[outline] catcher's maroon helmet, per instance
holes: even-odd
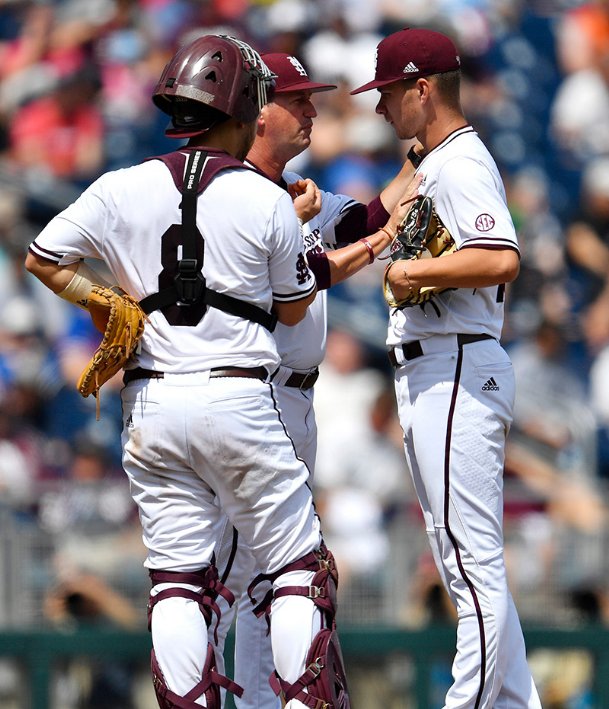
[[[157,107],[172,117],[174,125],[166,131],[167,135],[177,137],[189,137],[205,131],[216,121],[209,119],[209,110],[206,118],[202,118],[207,106],[220,112],[219,118],[231,117],[244,122],[253,121],[267,100],[267,87],[271,85],[274,77],[255,50],[244,42],[228,35],[205,35],[179,49],[166,66],[153,92],[153,101]]]

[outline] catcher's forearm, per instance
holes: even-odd
[[[376,232],[342,248],[332,251],[327,251],[326,254],[330,269],[330,285],[334,285],[350,277],[368,265],[390,245],[395,235],[386,228],[382,228]]]
[[[26,270],[36,277],[47,287],[54,292],[57,293],[65,288],[72,279],[78,265],[78,263],[70,264],[66,266],[60,266],[54,262],[43,258],[29,251],[26,257],[25,264]]]
[[[64,289],[57,293],[58,296],[84,309],[88,309],[88,301],[94,285],[110,286],[110,284],[95,271],[83,262],[79,262],[71,280]]]
[[[46,286],[59,296],[85,309],[89,295],[94,284],[103,285],[109,285],[102,277],[82,261],[62,266],[29,252],[26,258],[25,267]]]

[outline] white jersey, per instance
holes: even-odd
[[[494,249],[510,248],[518,251],[517,237],[507,205],[504,187],[494,160],[471,126],[467,126],[451,134],[425,157],[417,171],[425,176],[419,193],[431,196],[438,215],[454,238],[458,249],[471,247]],[[423,307],[417,306],[391,311],[387,344],[392,346],[400,343],[423,339],[438,334],[465,333],[473,334],[486,333],[500,339],[504,314],[504,285],[473,289],[461,288],[441,293]]]
[[[274,333],[282,364],[290,368],[304,371],[312,369],[321,363],[325,353],[327,328],[327,294],[325,290],[319,290],[304,319],[294,327],[288,327],[278,324]],[[348,210],[359,203],[349,197],[321,191],[321,211],[302,227],[306,253],[332,250],[337,247],[335,228],[341,221]],[[303,178],[294,173],[286,172],[282,175],[287,184],[291,184]]]
[[[136,166],[107,173],[90,186],[77,201],[50,222],[30,247],[34,253],[63,265],[88,257],[104,260],[119,286],[139,300],[158,291],[173,280],[181,253],[181,196],[166,165],[159,160],[152,160]],[[197,226],[204,239],[204,274],[209,288],[252,303],[269,312],[273,301],[290,302],[305,298],[315,288],[315,279],[306,265],[298,223],[291,199],[285,191],[252,170],[228,168],[218,173],[198,197]],[[265,366],[271,372],[279,365],[279,358],[273,334],[260,325],[209,307],[195,326],[172,325],[159,309],[150,314],[135,362],[143,368],[176,373],[201,371],[223,366]]]

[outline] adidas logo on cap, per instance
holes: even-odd
[[[419,71],[419,69],[411,60],[403,69],[403,73],[414,73]]]
[[[499,387],[493,377],[491,377],[482,387],[482,391],[498,391]]]

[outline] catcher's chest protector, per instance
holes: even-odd
[[[233,168],[251,170],[248,166],[225,152],[208,148],[204,151],[214,159],[207,161],[201,175],[197,190],[199,194],[206,188],[218,172],[226,169]],[[187,160],[187,155],[195,149],[190,148],[185,148],[166,154],[148,158],[148,160],[160,160],[166,165],[170,172],[175,185],[178,191],[182,194],[184,183],[185,168]]]
[[[166,282],[162,272],[159,277],[159,291],[143,298],[139,304],[147,315],[159,308],[173,325],[196,325],[202,318],[208,306],[217,308],[227,313],[250,320],[263,326],[272,332],[277,324],[277,316],[254,304],[208,288],[203,274],[204,240],[196,225],[197,196],[206,188],[217,173],[228,168],[252,170],[240,161],[221,150],[184,148],[180,151],[149,159],[160,159],[169,169],[175,184],[182,195],[180,207],[182,211],[181,237],[182,241],[182,258],[178,260],[178,275]]]

